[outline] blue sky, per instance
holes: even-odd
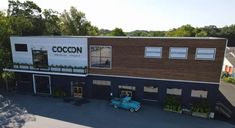
[[[100,28],[110,29],[114,29],[116,27],[121,27],[124,31],[141,30],[167,30],[178,27],[185,24],[190,24],[196,27],[200,27],[208,25],[215,25],[221,27],[227,25],[235,24],[235,0],[32,0],[42,8],[45,9],[51,8],[60,12],[61,12],[65,9],[69,9],[70,6],[75,6],[79,10],[85,13],[88,20],[94,25]],[[7,0],[1,0],[0,9],[1,10],[7,9]]]

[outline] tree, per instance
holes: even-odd
[[[214,25],[210,25],[208,26],[202,27],[201,29],[207,33],[207,36],[212,37],[218,37],[220,32],[220,31],[221,30]]]
[[[10,55],[10,47],[9,38],[12,33],[12,30],[10,28],[10,22],[8,17],[6,17],[5,13],[1,12],[0,13],[0,27],[1,25],[0,30],[0,74],[3,68],[4,67],[5,67],[9,66],[11,62]]]
[[[53,9],[46,9],[43,11],[43,15],[45,26],[45,28],[43,34],[46,35],[61,35],[61,31],[60,27],[59,23],[60,25],[60,20],[58,16],[59,13],[56,11],[51,10]]]
[[[194,37],[195,35],[194,31],[194,27],[190,26],[192,25],[186,24],[188,25],[184,25],[176,29],[173,29],[167,32],[166,31],[166,36],[179,37]]]
[[[44,28],[45,28],[41,13],[41,8],[37,5],[31,1],[26,1],[22,3],[18,0],[10,0],[7,2],[9,2],[8,6],[7,15],[10,19],[11,29],[12,27],[13,33],[13,34],[18,35],[39,35],[43,34]]]
[[[228,39],[228,46],[235,46],[235,25],[229,25],[231,26],[226,26],[220,29],[220,35],[218,36],[223,37],[224,37]]]
[[[201,28],[195,28],[194,33],[195,33],[195,37],[204,37],[208,36],[207,32],[205,31]]]
[[[111,31],[108,35],[111,36],[126,36],[126,35],[121,28],[115,28],[115,29]]]
[[[62,34],[67,35],[98,35],[98,28],[94,26],[93,27],[89,21],[87,21],[87,20],[84,13],[79,11],[74,7],[71,7],[69,12],[65,10],[61,15],[60,19],[61,19]]]
[[[14,78],[15,77],[13,72],[8,72],[6,71],[1,74],[1,78],[5,81],[6,89],[7,93],[9,90],[9,80],[13,80]]]

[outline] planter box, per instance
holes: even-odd
[[[34,67],[31,65],[30,64],[30,69],[33,70],[34,70]]]
[[[51,71],[55,71],[60,72],[60,68],[52,67],[51,66]]]
[[[62,68],[62,72],[72,72],[72,68]]]
[[[177,113],[182,114],[182,110],[178,111],[175,111],[170,109],[164,108],[165,111],[173,112]]]
[[[20,69],[28,69],[29,67],[25,65],[20,65]]]
[[[13,68],[19,68],[18,65],[13,65]]]
[[[208,118],[208,113],[204,113],[196,112],[192,112],[192,116],[204,118]]]
[[[76,73],[84,73],[84,69],[73,69],[73,72]]]

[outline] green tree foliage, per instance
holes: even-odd
[[[11,29],[13,30],[13,34],[16,35],[42,35],[45,27],[41,12],[41,8],[37,5],[31,1],[26,1],[21,3],[19,0],[13,1],[15,0],[11,0],[7,1],[9,2],[7,13],[8,17],[10,17]]]
[[[61,35],[61,31],[60,26],[61,28],[60,24],[60,20],[58,16],[59,13],[56,11],[51,10],[53,9],[46,9],[43,11],[43,15],[45,26],[45,28],[43,34],[46,35]]]
[[[220,35],[220,37],[224,37],[228,39],[229,40],[228,45],[231,46],[235,46],[235,23],[234,25],[226,26],[222,28],[221,29],[219,37]]]
[[[165,31],[153,31],[139,30],[134,30],[136,31],[128,32],[127,35],[130,36],[140,36],[155,37],[161,37],[165,36]]]
[[[126,36],[126,35],[121,28],[116,28],[114,29],[107,35],[112,36]]]
[[[200,28],[207,33],[207,36],[212,37],[218,37],[220,34],[220,29],[218,28],[214,25],[209,25],[211,26],[207,26]]]
[[[62,34],[65,35],[98,35],[98,28],[94,26],[91,25],[91,24],[86,18],[84,13],[79,11],[74,7],[71,7],[69,12],[66,10],[62,13],[60,19],[61,19],[62,29]]]
[[[1,74],[1,78],[4,80],[7,92],[9,89],[9,81],[14,79],[15,78],[15,74],[12,72],[8,72],[6,71]]]
[[[9,61],[11,60],[10,57],[10,47],[9,38],[12,33],[12,30],[10,28],[10,22],[8,17],[6,17],[5,13],[1,12],[0,13],[0,74],[3,68],[4,67],[9,66],[11,62]]]
[[[186,24],[188,25],[184,25],[176,29],[173,29],[167,32],[166,31],[166,36],[175,37],[194,37],[195,36],[194,27],[190,26],[192,25]]]

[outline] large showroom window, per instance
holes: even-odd
[[[48,58],[47,51],[45,50],[32,50],[33,62],[33,67],[36,68],[48,68]]]
[[[111,68],[112,53],[112,49],[111,46],[103,46],[93,45],[95,46],[90,46],[90,67],[93,68]]]

